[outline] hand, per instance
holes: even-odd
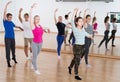
[[[78,8],[76,8],[73,10],[77,12],[78,10]]]
[[[71,12],[68,13],[68,14],[69,15]]]
[[[58,10],[59,9],[55,9],[54,13],[55,11],[55,14]]]
[[[24,9],[20,8],[19,12],[20,14],[23,10]]]
[[[85,12],[86,12],[90,9],[85,9],[84,13]]]
[[[37,4],[38,3],[34,3],[31,7],[32,8],[34,8]]]
[[[13,2],[11,1],[10,1],[6,4],[8,5]]]

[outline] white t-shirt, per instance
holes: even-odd
[[[63,22],[66,26],[67,25],[70,23],[68,20],[64,20]],[[70,29],[67,27],[65,27],[65,31],[68,31]]]
[[[33,38],[33,35],[32,30],[30,26],[30,22],[28,21],[23,21],[22,24],[24,31],[24,38]]]
[[[113,27],[113,30],[117,30],[117,24],[116,23],[112,23]]]

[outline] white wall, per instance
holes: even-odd
[[[58,16],[60,15],[65,16],[63,15],[69,12],[69,11],[73,11],[73,9],[77,7],[78,8],[83,11],[84,9],[89,8],[90,10],[91,11],[87,12],[93,16],[93,12],[96,11],[97,11],[97,18],[99,25],[98,29],[99,35],[103,35],[104,29],[105,31],[104,22],[103,24],[104,16],[105,18],[107,12],[119,12],[120,4],[119,6],[120,0],[114,0],[116,1],[112,3],[96,2],[80,2],[76,3],[70,2],[65,3],[61,2],[55,2],[55,0],[12,0],[13,2],[9,7],[11,8],[8,8],[8,12],[14,13],[13,14],[13,18],[14,16],[13,21],[14,21],[16,25],[22,25],[19,22],[17,17],[18,15],[19,8],[21,8],[21,6],[24,10],[23,15],[25,11],[26,12],[29,12],[30,8],[30,7],[33,3],[37,3],[40,5],[35,9],[33,14],[35,15],[36,14],[40,15],[41,19],[41,25],[47,27],[49,27],[52,31],[56,32],[57,30],[55,25],[54,24],[53,16],[54,12],[54,9],[58,8],[59,9]],[[3,30],[2,21],[2,17],[3,11],[5,4],[8,0],[1,0],[0,5],[0,12],[1,10],[0,16],[1,20],[0,18],[0,28],[1,26],[0,30]],[[117,36],[120,36],[119,30],[117,33]],[[120,27],[120,24],[117,25]],[[118,30],[120,29],[119,27]]]

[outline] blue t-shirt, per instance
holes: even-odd
[[[5,38],[14,38],[15,37],[14,33],[14,29],[15,25],[12,21],[4,20],[3,19],[3,23],[5,31]]]

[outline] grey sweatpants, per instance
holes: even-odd
[[[32,54],[33,52],[32,62],[34,69],[37,70],[37,56],[38,56],[40,52],[42,47],[42,43],[38,43],[32,42]]]

